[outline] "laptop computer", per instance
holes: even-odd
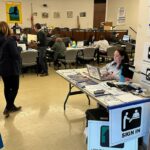
[[[84,46],[84,42],[82,41],[78,41],[77,43],[77,47],[81,48],[82,47]]]
[[[87,64],[88,65],[86,65],[89,77],[102,81],[113,80],[107,77],[108,76],[103,76],[100,71],[100,68],[98,67]]]
[[[130,36],[128,35],[123,35],[123,37],[122,41],[127,42],[129,42],[130,38]]]

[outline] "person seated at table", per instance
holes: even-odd
[[[87,40],[87,45],[91,45],[94,44],[95,38],[95,37],[96,36],[92,35],[88,37],[90,38]]]
[[[122,65],[126,63],[129,63],[129,59],[127,54],[124,50],[120,49],[117,49],[114,53],[114,59],[113,61],[109,63],[105,66],[102,68],[101,68],[103,76],[107,77],[109,79],[114,79],[119,80],[120,76],[121,68],[122,70]]]
[[[99,63],[99,57],[102,56],[106,56],[107,54],[107,48],[111,47],[108,42],[104,37],[105,36],[101,36],[99,42],[98,40],[94,46],[95,46],[95,52],[94,56],[98,57],[97,58],[97,63]],[[104,57],[102,57],[102,61],[104,61]]]
[[[65,54],[64,54],[66,50],[66,48],[65,44],[62,39],[63,38],[56,38],[55,42],[51,49],[54,50],[54,66],[60,67],[60,63],[59,63],[58,59],[61,59],[65,57]]]
[[[22,28],[18,25],[17,21],[11,29],[13,29],[13,33],[16,34],[21,34]]]
[[[106,71],[108,71],[103,74],[103,75],[107,77],[109,78],[107,79],[114,79],[119,80],[120,72],[123,64],[128,63],[129,61],[129,60],[128,56],[124,50],[121,50],[117,49],[114,53],[114,61],[113,61],[105,66]],[[109,118],[109,115],[107,109],[102,106],[98,103],[98,107],[96,108],[86,110],[85,115],[86,113],[86,126],[88,126],[88,120],[101,120],[105,121],[107,120],[108,122]]]

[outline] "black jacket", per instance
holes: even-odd
[[[5,76],[15,75],[19,75],[20,71],[20,65],[21,67],[20,63],[21,61],[20,57],[20,53],[17,48],[17,44],[15,40],[13,38],[9,37],[10,38],[5,38],[1,33],[0,36],[0,47],[2,46],[5,41],[7,41],[7,42],[3,49],[0,48],[0,75]]]
[[[46,37],[45,33],[41,30],[39,31],[38,31],[37,36],[37,40],[39,43],[38,42],[38,47],[45,47],[46,45]]]

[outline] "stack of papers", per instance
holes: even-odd
[[[111,106],[118,105],[123,103],[125,102],[123,102],[119,99],[114,96],[110,95],[107,95],[103,97],[98,97],[97,100],[101,103],[102,103],[107,106]]]
[[[102,88],[100,84],[95,84],[97,85],[93,85],[85,86],[85,90],[96,97],[100,96],[109,95],[110,95],[110,93],[105,91],[106,90],[102,90],[104,89],[103,86]]]
[[[70,75],[68,75],[69,78],[79,83],[88,81],[90,79],[88,77],[84,76],[79,73],[78,74]]]
[[[76,85],[82,88],[85,88],[86,86],[97,85],[99,83],[92,81],[94,80],[88,79],[87,81],[81,82],[81,81],[76,83]]]
[[[134,95],[130,93],[124,93],[126,94],[115,96],[123,102],[129,102],[138,100],[142,100],[143,98],[139,96]]]

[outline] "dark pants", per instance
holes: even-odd
[[[41,68],[41,73],[48,73],[48,69],[46,57],[46,48],[44,47],[40,47],[38,48],[39,52],[39,64]]]
[[[11,76],[2,76],[2,79],[4,83],[4,93],[6,101],[6,107],[8,110],[12,108],[14,106],[14,102],[17,94],[18,93],[19,85],[19,75],[13,75]]]
[[[59,59],[64,59],[66,57],[60,54],[56,54],[58,55],[54,54],[54,66],[59,66]]]
[[[100,63],[100,55],[102,57],[102,62],[106,59],[104,58],[105,56],[107,56],[107,52],[106,51],[101,51],[101,50],[99,50],[99,48],[95,49],[94,57],[96,57],[97,58],[97,62],[99,64]],[[104,56],[104,57],[103,57]]]

